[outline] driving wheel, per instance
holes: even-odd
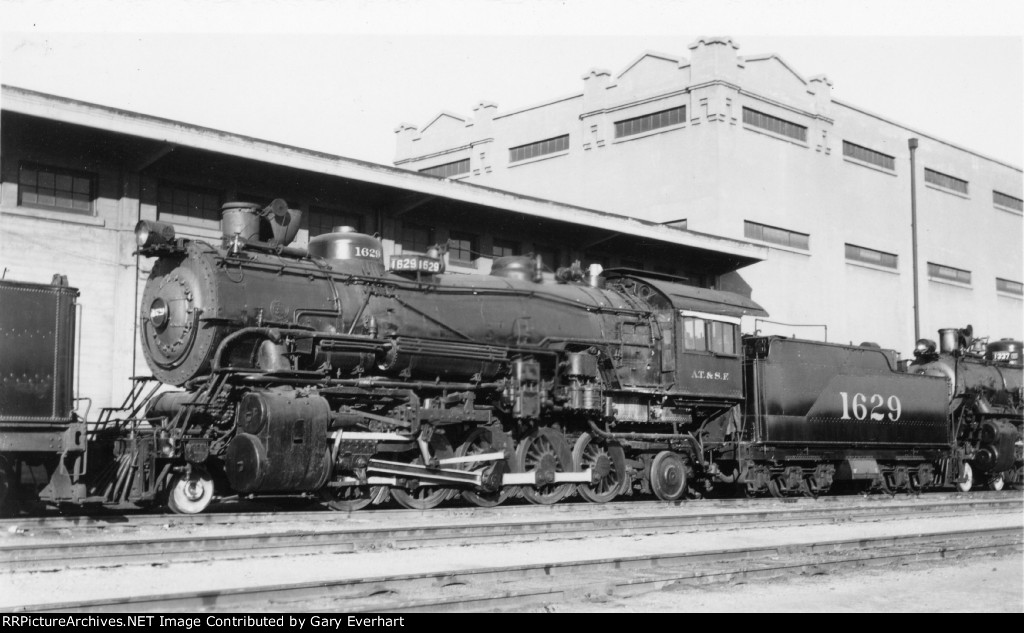
[[[517,458],[517,471],[526,473],[535,472],[538,480],[536,486],[522,486],[522,496],[532,503],[545,505],[557,503],[572,491],[573,483],[554,484],[553,479],[555,472],[568,472],[572,467],[572,453],[562,433],[550,428],[542,427],[536,429],[529,435],[521,440],[516,452]]]
[[[605,503],[615,498],[622,490],[626,480],[625,458],[622,446],[610,445],[602,440],[596,439],[589,433],[583,433],[576,442],[573,451],[574,471],[584,471],[589,468],[596,477],[596,483],[578,485],[577,489],[581,497],[593,503]]]
[[[322,487],[319,493],[321,501],[329,508],[336,511],[353,512],[364,508],[372,503],[377,504],[382,503],[388,494],[386,486],[349,485],[338,487]]]
[[[502,451],[504,450],[504,446],[494,444],[491,429],[483,428],[477,428],[470,433],[456,451],[457,457],[462,457]],[[461,493],[463,498],[474,505],[482,507],[493,507],[499,505],[507,499],[510,493],[509,488],[500,486],[500,481],[497,481],[498,489],[493,491],[475,490],[466,490]],[[464,468],[470,471],[484,471],[491,467],[498,469],[500,465],[493,462],[465,463]]]
[[[410,509],[422,510],[434,508],[447,499],[451,491],[449,487],[438,485],[418,485],[412,489],[396,487],[391,490],[391,495],[397,503],[403,507]],[[446,437],[438,433],[434,433],[429,441],[432,458],[443,459],[452,457],[454,453]],[[423,464],[422,456],[418,456],[412,463],[419,465]]]

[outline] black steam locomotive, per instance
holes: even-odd
[[[1022,483],[1022,370],[1020,342],[994,342],[978,354],[965,330],[941,346],[921,341],[910,369],[897,367],[896,354],[870,345],[850,346],[766,336],[741,336],[740,317],[767,313],[740,295],[685,285],[671,278],[633,271],[566,268],[545,275],[540,261],[527,257],[498,257],[489,275],[445,275],[442,249],[392,256],[386,268],[380,240],[344,227],[311,239],[307,249],[291,247],[300,215],[277,200],[265,209],[243,203],[225,205],[221,245],[179,238],[168,223],[141,221],[136,231],[141,255],[156,258],[142,298],[140,340],[154,379],[138,382],[122,408],[105,410],[89,430],[87,464],[85,442],[51,451],[44,501],[100,502],[127,505],[165,502],[174,512],[198,513],[217,495],[319,495],[331,508],[352,510],[391,499],[404,507],[426,509],[458,495],[476,505],[493,506],[514,495],[544,505],[574,494],[594,503],[632,494],[652,494],[665,501],[726,491],[752,495],[818,495],[835,487],[914,491],[947,484],[969,490],[975,478],[994,487]],[[24,450],[9,451],[9,439],[29,427],[7,411],[16,380],[0,402],[6,481],[14,483],[31,460]],[[76,418],[62,423],[68,429],[83,428]]]

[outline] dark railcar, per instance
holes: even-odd
[[[65,277],[57,275],[50,285],[0,280],[0,506],[6,499],[18,496],[32,497],[49,478],[49,474],[63,466],[68,475],[67,484],[81,474],[85,443],[85,426],[74,413],[74,359],[77,289],[69,287]],[[16,495],[18,487],[23,487],[24,495]]]

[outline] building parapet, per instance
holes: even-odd
[[[868,110],[841,100],[833,99],[834,104],[854,111],[900,128],[905,130],[914,136],[923,137],[957,150],[1010,169],[1015,171],[1024,173],[1020,167],[975,151],[949,141],[944,140],[933,135],[920,131]]]

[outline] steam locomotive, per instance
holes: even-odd
[[[391,499],[405,508],[428,509],[456,496],[478,506],[494,506],[513,496],[546,505],[574,495],[598,504],[626,495],[651,494],[664,501],[719,493],[780,496],[825,494],[834,488],[916,491],[948,484],[968,491],[976,479],[994,488],[1022,485],[1022,343],[1006,340],[979,347],[968,330],[941,331],[941,347],[922,339],[909,366],[899,366],[894,353],[871,345],[841,345],[771,336],[742,336],[740,317],[767,315],[755,302],[733,293],[694,287],[664,275],[574,266],[546,274],[538,258],[498,257],[489,275],[446,275],[442,247],[384,258],[381,240],[344,226],[311,239],[306,249],[291,247],[301,215],[279,199],[264,209],[243,202],[224,205],[221,244],[179,238],[169,223],[141,221],[136,230],[140,255],[156,258],[142,297],[139,338],[153,378],[137,380],[124,406],[105,410],[89,428],[71,412],[70,389],[51,388],[30,397],[18,363],[41,363],[7,333],[30,324],[0,325],[5,337],[1,362],[12,363],[0,391],[0,442],[4,491],[22,483],[33,467],[49,477],[39,499],[54,503],[165,504],[176,513],[199,513],[217,496],[316,495],[333,509],[354,510]],[[41,431],[28,412],[48,397],[54,413]]]

